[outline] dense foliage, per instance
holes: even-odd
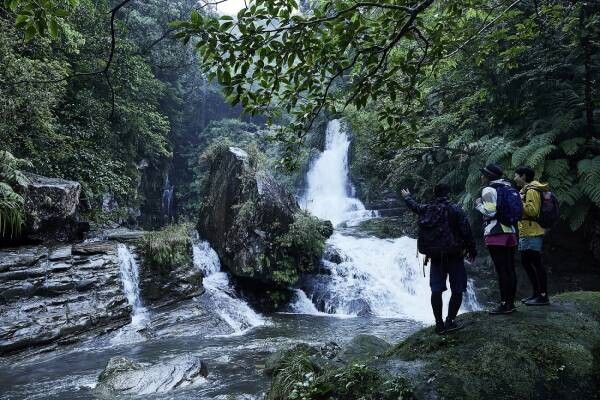
[[[0,140],[4,149],[32,163],[32,171],[44,175],[76,180],[82,184],[84,205],[89,217],[101,220],[107,216],[100,212],[103,201],[109,205],[110,216],[124,221],[141,210],[142,222],[151,227],[162,223],[160,198],[168,169],[177,170],[170,182],[183,188],[190,180],[189,160],[191,147],[201,143],[204,129],[210,120],[238,116],[240,111],[227,106],[217,88],[206,81],[196,64],[197,58],[191,48],[174,39],[169,22],[187,17],[199,5],[192,0],[131,2],[114,11],[122,3],[86,0],[78,2],[33,2],[9,1],[4,9],[0,5]],[[39,22],[33,22],[36,32],[32,32],[22,16],[30,13],[46,23],[46,28]],[[58,14],[41,10],[46,7],[61,7]],[[56,17],[59,21],[55,27],[51,20]]]
[[[144,258],[144,262],[152,266],[161,270],[169,271],[175,267],[185,265],[191,263],[192,245],[192,240],[190,233],[192,228],[192,224],[181,224],[179,225],[169,225],[160,230],[145,234],[139,241],[138,250]]]
[[[332,0],[317,2],[309,13],[297,14],[294,0],[253,1],[234,18],[222,16],[217,19],[197,16],[178,25],[182,38],[199,37],[198,47],[206,70],[222,84],[230,102],[240,102],[250,111],[287,111],[296,118],[292,128],[301,136],[321,109],[345,114],[355,132],[352,159],[352,174],[365,178],[359,184],[363,194],[376,195],[388,187],[412,186],[423,194],[440,180],[451,184],[469,209],[480,188],[479,167],[492,161],[503,165],[511,179],[513,168],[524,163],[533,166],[542,180],[547,180],[562,202],[563,216],[572,229],[590,228],[593,247],[600,256],[600,226],[597,213],[600,206],[600,149],[598,120],[600,95],[597,82],[600,77],[600,4],[559,0],[477,1],[428,2],[406,1],[367,2]]]
[[[530,165],[535,168],[539,179],[549,182],[562,204],[563,217],[574,231],[585,225],[593,251],[600,256],[600,229],[598,210],[600,203],[600,149],[598,115],[600,111],[600,93],[596,83],[600,77],[600,9],[586,10],[570,3],[543,2],[537,10],[534,3],[523,2],[520,6],[505,14],[489,32],[488,37],[469,45],[421,84],[421,98],[413,104],[412,114],[417,123],[407,122],[399,124],[395,135],[381,135],[377,144],[357,142],[357,167],[372,177],[365,190],[377,191],[389,185],[397,189],[403,186],[415,187],[421,195],[427,192],[440,180],[451,184],[465,208],[469,209],[480,188],[479,167],[493,161],[503,166],[511,180],[513,169],[520,165]],[[359,137],[372,137],[371,127],[380,123],[373,111],[350,112],[348,118]],[[369,159],[377,159],[373,173],[368,173]]]

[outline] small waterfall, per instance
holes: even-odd
[[[339,120],[331,120],[327,126],[325,150],[312,166],[307,176],[308,188],[300,204],[312,214],[324,219],[329,219],[338,228],[327,242],[328,248],[340,256],[337,262],[322,261],[329,273],[305,276],[301,286],[318,309],[328,313],[350,315],[369,315],[408,318],[426,322],[434,321],[430,306],[429,278],[423,276],[422,258],[417,256],[416,240],[406,237],[391,239],[381,239],[374,237],[354,236],[339,227],[355,226],[362,220],[375,216],[357,199],[352,197],[354,190],[349,180],[348,167],[348,152],[350,141]],[[471,284],[471,291],[467,293],[464,303],[466,310],[478,307]],[[304,299],[297,299],[292,305],[308,311]],[[446,305],[450,294],[446,292]]]
[[[314,304],[307,296],[305,292],[299,289],[294,289],[294,296],[292,300],[289,305],[289,311],[292,313],[302,314],[319,315],[328,315],[325,313],[321,312],[316,308]]]
[[[143,305],[141,300],[139,284],[139,267],[132,252],[129,247],[124,244],[120,243],[118,245],[118,256],[121,280],[123,284],[123,288],[129,304],[132,306],[132,326],[140,326],[145,322],[148,316],[146,308]]]
[[[193,262],[203,273],[204,277],[203,281],[203,285],[214,304],[215,310],[222,319],[229,324],[234,331],[234,334],[240,334],[251,328],[265,324],[265,320],[258,314],[245,302],[237,297],[234,290],[231,285],[227,274],[221,271],[221,265],[217,254],[206,241],[202,241],[193,245]]]
[[[174,216],[173,203],[174,186],[170,182],[168,173],[165,178],[162,197],[161,210],[163,215],[170,223]]]

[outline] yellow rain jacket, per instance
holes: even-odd
[[[548,184],[543,184],[537,181],[533,181],[524,187],[520,191],[523,202],[523,219],[518,223],[520,237],[527,237],[544,235],[545,230],[534,220],[539,216],[542,198],[540,192],[545,192],[549,190]]]

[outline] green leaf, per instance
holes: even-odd
[[[58,24],[56,20],[56,19],[53,18],[48,21],[48,29],[51,37],[56,38],[58,35]]]

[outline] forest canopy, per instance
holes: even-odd
[[[227,100],[282,126],[277,136],[288,149],[282,160],[289,166],[298,166],[297,152],[321,117],[344,116],[354,133],[352,172],[360,175],[358,186],[364,194],[407,185],[425,194],[437,181],[450,183],[468,208],[479,190],[479,166],[494,161],[510,172],[520,164],[532,165],[541,179],[549,182],[561,201],[563,216],[573,230],[584,227],[591,237],[600,238],[600,145],[599,141],[600,5],[594,1],[542,0],[390,0],[379,2],[344,0],[301,1],[289,0],[252,0],[234,16],[216,14],[213,2],[152,2],[53,1],[7,0],[2,11],[2,53],[0,86],[3,112],[0,132],[9,151],[32,162],[39,172],[81,180],[91,197],[107,192],[140,202],[139,193],[131,193],[132,183],[140,180],[142,159],[160,171],[171,161],[184,170],[187,181],[195,174],[189,167],[189,149],[207,142],[199,133],[209,122],[200,120],[190,104],[211,104],[206,95],[218,97],[221,89]],[[163,183],[156,179],[148,185],[157,188]],[[592,240],[596,249],[600,250],[600,240]]]

